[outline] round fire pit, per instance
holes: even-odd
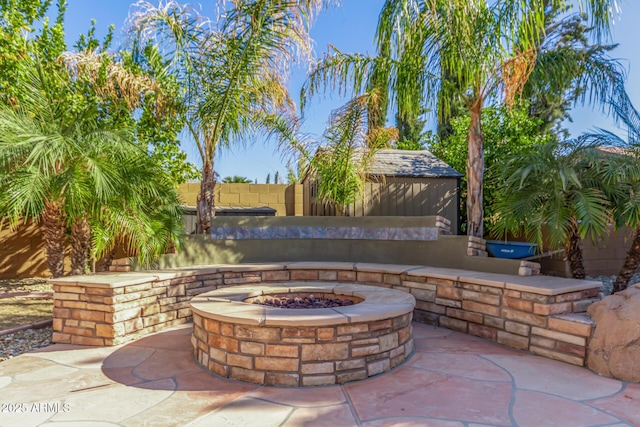
[[[304,282],[223,288],[200,295],[191,301],[194,323],[192,342],[196,359],[203,367],[220,376],[266,385],[311,386],[341,383],[363,379],[386,371],[403,362],[414,349],[411,334],[411,321],[415,300],[412,295],[401,291],[366,285]],[[268,306],[253,302],[277,299],[299,301],[332,300],[351,301],[345,305],[326,308],[284,308]]]

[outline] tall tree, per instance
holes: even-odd
[[[309,28],[316,14],[329,0],[305,0],[294,2],[285,2],[277,0],[250,0],[231,3],[231,8],[223,10],[216,25],[192,9],[171,0],[157,7],[147,2],[138,3],[138,9],[131,18],[131,32],[136,34],[139,45],[145,45],[150,41],[160,46],[162,52],[173,64],[169,71],[179,76],[185,90],[186,118],[187,127],[198,148],[203,163],[201,189],[197,203],[197,233],[209,232],[210,218],[215,214],[214,193],[214,160],[217,149],[239,143],[259,131],[269,135],[277,133],[281,139],[292,138],[297,124],[294,105],[285,86],[290,65],[303,58],[310,59],[312,50]]]
[[[137,248],[140,258],[147,258],[159,254],[172,243],[178,243],[179,235],[174,233],[158,247],[146,244],[151,240],[157,242],[156,236],[149,236],[152,227],[144,220],[146,213],[164,210],[173,222],[165,223],[166,229],[176,231],[175,222],[179,224],[178,199],[175,189],[159,168],[154,166],[148,154],[135,144],[131,130],[120,126],[115,127],[100,120],[102,112],[95,103],[87,103],[72,90],[72,81],[63,69],[53,72],[33,63],[22,84],[20,102],[15,106],[0,104],[0,216],[7,217],[14,226],[20,218],[30,218],[41,221],[48,266],[54,278],[63,275],[67,228],[71,229],[72,249],[72,271],[75,275],[84,273],[88,257],[91,238],[91,224],[102,224],[104,229],[121,230],[128,211],[129,223],[137,227],[138,233],[103,235],[103,241],[113,242],[117,238],[128,237],[130,246]],[[93,253],[100,256],[98,244]]]
[[[233,176],[228,176],[224,178],[223,178],[222,182],[225,183],[251,183],[252,181],[246,177],[238,176],[239,175],[235,175]]]
[[[417,40],[411,46],[420,46],[420,56],[431,55],[427,58],[424,76],[436,77],[441,97],[440,114],[446,114],[450,106],[449,102],[462,99],[470,114],[471,121],[468,136],[468,163],[466,169],[468,182],[467,203],[467,234],[483,238],[483,190],[484,154],[482,124],[482,110],[486,103],[496,99],[502,93],[507,104],[511,103],[522,90],[534,68],[538,46],[544,31],[545,6],[564,7],[571,3],[564,0],[535,1],[489,2],[478,0],[387,0],[381,14],[379,28],[380,39],[391,40],[397,56],[408,38]],[[612,12],[617,5],[615,0],[584,0],[579,3],[586,8],[598,35],[608,30]],[[403,86],[406,76],[398,75],[394,84]]]
[[[613,200],[615,211],[614,219],[617,227],[627,225],[633,229],[633,236],[623,264],[613,284],[613,292],[618,292],[626,289],[633,275],[640,265],[640,126],[640,113],[632,104],[625,91],[623,86],[617,86],[621,96],[616,97],[616,101],[611,104],[616,121],[627,131],[627,140],[614,133],[604,130],[585,134],[580,137],[594,144],[606,147],[613,147],[610,157],[618,161],[627,160],[627,164],[618,168],[616,175],[623,189],[622,196]]]

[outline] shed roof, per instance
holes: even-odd
[[[368,172],[371,175],[414,177],[462,177],[460,173],[444,162],[436,157],[430,152],[426,150],[413,151],[393,149],[386,149],[377,151]]]

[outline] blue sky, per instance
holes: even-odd
[[[374,53],[373,39],[378,16],[384,0],[343,0],[341,7],[329,9],[319,17],[312,31],[316,46],[316,56],[323,55],[329,42],[345,52]],[[91,19],[95,18],[98,36],[102,37],[111,23],[116,26],[116,46],[122,39],[122,26],[133,2],[128,0],[69,0],[65,24],[68,44],[70,49],[78,36],[89,28]],[[220,176],[239,175],[263,183],[269,173],[272,177],[278,171],[282,177],[287,175],[281,153],[276,152],[276,142],[267,143],[257,142],[247,147],[237,147],[230,151],[220,153],[214,166]],[[636,106],[640,107],[640,50],[637,45],[640,39],[640,0],[628,0],[621,3],[622,13],[616,17],[612,42],[620,45],[611,55],[621,60],[628,73],[627,89]],[[345,101],[336,96],[315,97],[305,111],[303,131],[319,137],[322,133],[331,110],[339,106]],[[566,125],[574,136],[599,126],[612,130],[614,126],[611,120],[596,110],[578,107],[571,112],[574,122]],[[296,100],[305,77],[306,65],[293,69],[289,89]],[[184,137],[183,147],[193,163],[199,163],[197,151]],[[199,1],[205,14],[210,14],[216,4],[215,0]]]

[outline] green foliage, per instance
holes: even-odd
[[[503,107],[491,107],[483,109],[483,127],[486,171],[483,189],[486,206],[486,218],[490,219],[493,214],[493,205],[496,201],[497,191],[502,185],[499,178],[502,168],[508,159],[515,155],[521,155],[534,151],[542,145],[549,141],[549,137],[541,132],[541,120],[528,116],[528,104],[523,102],[511,108]],[[470,124],[470,118],[468,114],[451,120],[452,134],[447,140],[441,142],[432,141],[429,147],[432,153],[463,174],[460,184],[461,196],[465,198],[467,187],[466,172],[468,145],[468,132]],[[491,221],[486,221],[485,225],[487,229],[487,234],[492,234]]]
[[[169,172],[176,184],[199,178],[200,174],[196,166],[187,161],[187,155],[180,147],[179,134],[184,127],[184,117],[180,114],[184,109],[181,93],[181,87],[175,76],[166,73],[167,62],[160,55],[157,47],[149,44],[138,51],[121,51],[116,55],[110,55],[105,52],[111,47],[113,32],[113,25],[102,42],[95,39],[95,23],[93,22],[86,35],[82,35],[76,45],[77,50],[88,57],[95,52],[99,54],[101,65],[97,68],[98,73],[105,76],[109,69],[116,66],[122,67],[122,71],[126,73],[115,93],[111,93],[91,101],[101,103],[105,112],[103,119],[136,128],[136,141],[150,153],[156,164]],[[140,94],[138,99],[130,99],[127,86],[136,80],[141,81],[147,80],[148,86]],[[80,74],[78,80],[85,85],[84,92],[90,92],[95,83]],[[103,86],[106,81],[99,81]]]
[[[74,75],[73,90],[58,96],[68,96],[77,108],[97,103],[102,112],[98,119],[106,123],[136,127],[137,141],[149,150],[156,163],[170,172],[176,184],[200,177],[195,166],[186,161],[186,154],[181,150],[178,135],[184,124],[176,114],[167,109],[158,110],[158,99],[160,94],[164,100],[171,98],[173,109],[182,104],[178,102],[179,86],[163,73],[163,65],[157,52],[149,45],[136,59],[128,52],[121,52],[120,56],[106,54],[107,49],[111,48],[114,26],[110,27],[103,41],[95,39],[95,20],[86,34],[81,35],[75,46],[77,51],[88,57],[92,52],[99,54],[100,67],[93,69],[102,77],[99,83],[104,86],[107,69],[119,64],[135,78],[152,78],[157,84],[157,90],[145,91],[139,102],[133,103],[121,93],[115,93],[108,98],[96,92],[95,82],[80,72]],[[60,67],[59,59],[66,49],[63,27],[67,1],[59,1],[55,21],[51,24],[46,16],[51,6],[51,0],[1,0],[0,5],[0,102],[15,106],[19,104],[21,99],[20,85],[25,79],[34,60],[47,72],[57,71]]]
[[[591,41],[595,29],[589,26],[586,15],[581,13],[565,13],[565,9],[557,7],[548,7],[545,11],[545,32],[540,41],[535,66],[523,90],[523,97],[531,101],[530,110],[531,115],[542,120],[545,131],[552,132],[561,139],[568,137],[568,131],[562,127],[562,122],[570,117],[569,110],[577,103],[599,104],[604,109],[608,109],[608,102],[616,97],[616,89],[625,79],[625,74],[618,60],[610,58],[609,54],[617,45],[606,45]]]
[[[394,142],[394,148],[404,150],[425,150],[438,145],[438,138],[432,131],[422,132],[419,139],[415,140],[408,139],[402,140],[400,138]]]
[[[55,20],[52,25],[46,17],[51,5],[51,0],[0,0],[0,101],[4,104],[16,105],[20,98],[20,83],[25,77],[31,63],[29,59],[37,58],[44,67],[53,66],[59,56],[66,48],[63,25],[66,8],[66,0],[58,0],[57,13]]]
[[[565,247],[565,255],[574,278],[583,279],[585,274],[580,238],[589,238],[594,242],[608,233],[608,227],[615,211],[615,200],[623,199],[629,185],[627,175],[622,172],[630,166],[637,171],[632,158],[611,155],[585,140],[564,142],[553,140],[533,152],[513,156],[507,161],[501,171],[501,184],[496,199],[494,220],[496,233],[506,238],[509,234],[522,237],[551,248]]]
[[[389,146],[392,139],[397,138],[397,131],[393,129],[377,129],[372,133],[367,133],[369,96],[365,95],[353,99],[344,106],[333,112],[323,138],[322,146],[318,147],[310,162],[312,171],[314,171],[317,185],[317,196],[320,201],[333,203],[339,216],[346,215],[346,207],[354,202],[362,195],[366,178],[367,169],[378,150]]]
[[[513,155],[505,161],[500,171],[501,186],[497,191],[494,208],[495,235],[505,236],[509,233],[552,247],[562,247],[567,243],[572,223],[577,223],[580,236],[595,241],[607,232],[607,226],[612,217],[612,201],[623,196],[624,188],[620,186],[620,173],[630,162],[622,156],[611,156],[599,150],[598,146],[584,140],[564,142],[554,140],[533,151]],[[543,241],[543,225],[548,228],[547,241]]]
[[[424,142],[409,140],[406,140],[402,141],[397,141],[394,145],[395,149],[406,150],[410,150],[414,151],[427,149],[426,148],[426,146]]]
[[[607,159],[618,163],[613,177],[619,190],[613,197],[608,197],[613,209],[613,222],[616,227],[628,226],[634,229],[634,235],[624,263],[617,276],[613,286],[613,291],[617,292],[627,288],[640,263],[640,250],[638,246],[640,238],[640,114],[631,102],[622,84],[615,87],[618,93],[611,105],[616,120],[627,133],[627,140],[623,139],[618,135],[605,130],[584,134],[580,137],[583,141],[600,146],[603,151],[608,154]]]
[[[101,119],[103,112],[99,105],[75,97],[74,79],[64,69],[54,72],[32,62],[31,67],[20,87],[22,95],[19,106],[0,105],[0,216],[8,218],[14,226],[22,218],[41,219],[47,205],[60,205],[60,221],[69,227],[78,221],[88,219],[94,231],[92,253],[97,259],[118,242],[143,261],[149,261],[180,241],[181,217],[176,188],[169,178],[135,142],[133,129]]]
[[[236,175],[232,176],[228,176],[223,178],[222,182],[225,183],[251,183],[252,181],[246,177],[238,176],[239,175]]]
[[[180,86],[184,108],[180,113],[189,132],[193,138],[202,159],[203,174],[198,202],[198,232],[208,231],[210,217],[215,214],[214,197],[213,163],[217,150],[241,143],[260,133],[268,137],[277,136],[281,143],[288,144],[295,139],[298,124],[294,104],[289,95],[286,85],[290,65],[298,60],[310,58],[312,49],[308,29],[317,11],[328,1],[308,0],[293,2],[275,2],[263,0],[224,3],[216,24],[192,8],[173,1],[164,2],[157,7],[148,2],[139,2],[130,20],[131,24],[130,33],[134,35],[134,52],[150,43],[155,44],[166,61],[165,73],[173,75]]]

